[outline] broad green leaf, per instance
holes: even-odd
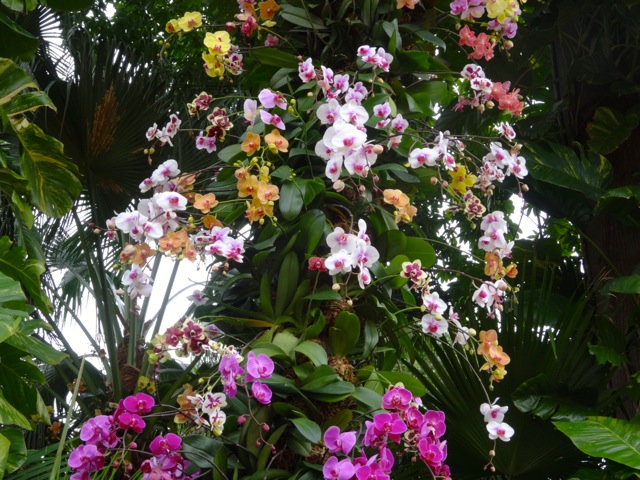
[[[24,247],[13,247],[10,239],[6,236],[0,238],[0,272],[14,280],[19,282],[28,292],[36,306],[46,311],[49,309],[49,302],[40,287],[40,275],[44,272],[44,268],[43,264],[36,260],[26,258],[26,251]]]
[[[568,436],[577,448],[588,455],[598,458],[605,458],[636,469],[640,469],[640,425],[623,420],[607,417],[589,417],[585,420],[568,422],[564,421],[558,421],[552,422],[561,432]]]
[[[431,245],[424,239],[413,237],[406,237],[406,245],[403,254],[412,261],[419,259],[423,268],[428,268],[434,265],[436,260],[436,256],[435,251]]]
[[[427,72],[430,70],[430,54],[424,51],[406,50],[397,53],[397,62],[393,62],[392,67],[394,73],[404,73]]]
[[[31,88],[38,89],[37,85],[34,81],[25,71],[20,68],[12,61],[7,58],[0,58],[0,107],[7,103],[22,91],[27,88]],[[4,16],[0,12],[0,25],[2,24],[2,20]],[[2,43],[9,43],[3,41]],[[8,37],[2,37],[6,39]]]
[[[0,423],[7,426],[11,425],[15,425],[27,430],[31,430],[33,429],[27,418],[8,402],[0,391]]]
[[[431,115],[436,114],[436,105],[444,106],[450,102],[454,95],[450,92],[446,82],[433,80],[418,82],[410,86],[407,91],[412,97],[421,107],[422,111]]]
[[[321,30],[326,29],[326,27],[321,19],[311,13],[308,8],[301,8],[286,4],[282,4],[281,7],[282,8],[281,17],[285,20],[297,26],[314,30]],[[277,66],[285,67],[289,65],[281,64]]]
[[[640,294],[640,275],[634,274],[632,275],[624,276],[611,279],[607,283],[603,288],[603,292],[610,292],[626,294]]]
[[[310,341],[303,341],[293,349],[298,352],[308,357],[316,367],[318,366],[327,364],[327,354],[324,349],[320,344]]]
[[[380,235],[376,244],[376,245],[382,257],[386,259],[390,259],[404,252],[407,244],[407,238],[405,234],[399,230],[389,230]]]
[[[271,300],[271,296],[270,279],[269,275],[266,273],[262,275],[260,286],[260,306],[267,316],[274,318],[274,312]]]
[[[288,355],[299,342],[299,339],[291,333],[286,331],[284,331],[277,334],[274,338],[273,343],[280,348]]]
[[[374,349],[378,344],[379,339],[378,330],[376,323],[371,320],[366,320],[364,326],[364,347],[362,357],[366,358],[372,353]]]
[[[302,218],[299,225],[300,233],[299,238],[295,245],[302,245],[306,254],[309,255],[314,252],[324,234],[324,227],[326,223],[326,217],[322,211],[317,209],[312,209],[305,213]]]
[[[14,472],[23,465],[27,458],[27,448],[25,442],[25,436],[23,431],[13,428],[0,428],[0,435],[2,439],[0,443],[4,444],[5,439],[9,441],[9,449],[6,458],[1,454],[5,452],[0,453],[0,479],[4,473],[10,473]],[[3,450],[4,445],[2,445]]]
[[[322,289],[316,291],[313,293],[304,297],[304,299],[311,300],[330,300],[339,301],[342,299],[341,295],[337,292],[330,289]]]
[[[404,387],[412,392],[414,396],[423,397],[426,393],[426,387],[412,375],[400,372],[384,371],[377,371],[378,378],[384,381],[388,385],[394,385],[398,383],[403,383]]]
[[[190,435],[183,437],[182,450],[185,454],[185,457],[201,468],[211,468],[212,464],[211,460],[223,446],[223,444],[220,440],[204,436],[205,435]]]
[[[32,59],[38,47],[39,43],[38,39],[26,30],[22,28],[1,12],[0,13],[0,37],[3,41],[0,41],[0,57],[17,57],[23,60],[28,60]],[[2,92],[4,85],[4,80],[1,71],[2,67],[0,64],[0,105],[2,105],[4,96]],[[6,58],[1,58],[0,62],[7,61],[11,61]]]
[[[284,68],[297,69],[299,61],[294,55],[275,48],[262,48],[258,49],[251,49],[249,54],[261,64]]]
[[[24,334],[17,329],[15,329],[14,333],[6,339],[6,342],[16,348],[27,352],[32,356],[50,365],[55,365],[59,363],[67,357],[67,354],[59,351],[49,345],[34,337]]]
[[[591,343],[588,343],[589,351],[591,354],[595,356],[597,360],[600,365],[605,365],[607,362],[614,366],[618,367],[622,365],[626,357],[619,351],[604,345],[595,345]]]
[[[298,216],[304,205],[303,194],[299,186],[291,180],[286,180],[283,184],[280,190],[280,197],[278,204],[282,216],[285,220],[292,221]]]
[[[20,159],[22,172],[28,182],[34,205],[45,214],[56,218],[60,217],[69,211],[82,188],[78,175],[77,167],[64,156],[62,144],[52,137],[47,135],[37,126],[31,123],[17,122],[12,122],[13,127],[18,136],[22,146],[22,153]]]
[[[289,252],[283,261],[279,272],[276,295],[275,312],[276,318],[285,313],[284,309],[290,304],[295,294],[298,284],[300,266],[298,258],[295,252]]]
[[[216,452],[213,463],[217,468],[212,469],[213,480],[228,480],[224,474],[227,472],[228,466],[228,456],[226,448],[221,448]]]
[[[527,160],[527,165],[530,174],[533,178],[574,191],[580,192],[596,202],[605,191],[611,180],[612,174],[612,166],[606,158],[593,152],[583,152],[577,153],[572,148],[559,144],[547,143],[545,147],[539,142],[535,144],[528,143],[522,153]]]
[[[17,115],[43,107],[48,107],[56,110],[55,106],[47,94],[42,91],[31,91],[29,92],[25,92],[13,98],[2,107],[5,113],[9,116]]]
[[[240,160],[246,158],[246,154],[241,148],[241,144],[233,144],[224,148],[218,152],[218,158],[222,161],[227,164],[231,164],[235,161]]]
[[[635,112],[631,112],[626,115],[616,110],[605,107],[598,107],[595,112],[593,119],[587,126],[587,131],[589,138],[588,144],[591,149],[600,154],[605,155],[614,151],[623,143],[624,143],[638,125],[640,121],[640,116]]]
[[[329,383],[333,382],[339,379],[339,378],[335,370],[327,365],[322,365],[316,369],[301,382],[303,387],[306,387],[310,390],[316,390],[321,388],[325,386]]]
[[[352,396],[353,399],[363,405],[369,409],[374,411],[380,409],[382,404],[382,395],[368,388],[364,387],[356,387],[356,388]]]
[[[314,444],[319,443],[321,439],[321,430],[318,424],[312,421],[307,418],[292,418],[291,421],[295,427],[305,439]]]
[[[11,442],[5,436],[0,433],[0,479],[4,478],[8,463],[9,459],[9,451],[11,446]]]
[[[446,44],[443,40],[432,33],[428,30],[424,29],[417,25],[412,23],[404,23],[399,26],[400,30],[407,31],[417,36],[423,40],[436,46],[444,51],[446,50]]]
[[[354,314],[343,310],[338,316],[334,325],[329,331],[329,345],[334,356],[344,356],[348,355],[357,343],[360,337],[360,319]]]

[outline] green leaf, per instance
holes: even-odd
[[[393,69],[394,73],[406,73],[425,72],[429,72],[430,68],[430,62],[429,60],[430,56],[428,52],[411,50],[405,50],[397,53],[397,62],[393,62]]]
[[[278,67],[294,69],[297,69],[299,61],[294,55],[275,48],[255,48],[250,50],[250,55],[261,64]]]
[[[304,299],[311,300],[330,300],[339,301],[342,299],[341,295],[337,292],[330,289],[322,289],[316,291],[313,293],[304,297]]]
[[[304,438],[313,444],[319,443],[321,439],[321,430],[318,424],[312,421],[307,418],[295,418],[290,420],[295,427],[300,433]]]
[[[329,331],[329,345],[334,356],[344,356],[348,355],[357,343],[360,337],[360,319],[354,314],[343,310],[338,316],[334,325]]]
[[[449,90],[447,83],[442,81],[429,80],[416,83],[407,88],[407,93],[412,96],[416,103],[421,107],[422,111],[431,115],[436,115],[435,106],[437,105],[443,106],[448,104],[454,96]]]
[[[4,396],[0,392],[0,424],[7,425],[14,425],[18,426],[27,430],[32,430],[33,428],[30,423],[28,419],[7,401]]]
[[[376,323],[371,320],[367,320],[364,325],[364,347],[362,356],[365,358],[369,356],[377,345],[379,338],[378,331]]]
[[[624,361],[625,357],[619,351],[604,345],[595,345],[591,343],[588,343],[589,351],[591,354],[595,356],[597,360],[600,365],[605,365],[607,362],[614,366],[618,367],[622,365]]]
[[[228,164],[241,159],[246,158],[246,152],[242,151],[241,144],[233,144],[224,148],[218,152],[218,158],[225,163]]]
[[[604,157],[593,152],[586,153],[581,151],[577,153],[572,148],[559,144],[547,143],[545,149],[540,142],[535,144],[528,143],[523,151],[523,155],[527,160],[530,175],[536,179],[571,190],[580,192],[590,199],[597,201],[605,191],[611,180],[613,170],[608,160]]]
[[[299,342],[299,340],[296,336],[289,332],[284,331],[277,334],[274,338],[273,343],[280,348],[288,355]]]
[[[4,14],[0,12],[0,38],[3,38],[0,42],[0,57],[17,57],[23,60],[29,60],[33,58],[38,47],[39,43],[38,39],[26,30],[19,26]],[[4,79],[2,73],[2,64],[6,61],[11,61],[6,58],[0,58],[0,105],[4,104],[2,91],[4,86]],[[34,83],[33,88],[37,87]]]
[[[55,106],[47,94],[42,91],[29,91],[21,94],[13,98],[3,106],[4,112],[9,116],[17,115],[43,107],[48,107],[56,110]]]
[[[298,240],[296,241],[296,245],[303,245],[305,254],[309,255],[313,253],[318,245],[324,234],[324,229],[326,222],[326,217],[322,211],[317,209],[313,209],[305,213],[302,218],[299,225],[300,233]]]
[[[564,421],[558,421],[552,422],[561,432],[568,436],[575,446],[583,452],[593,457],[609,459],[635,469],[640,469],[640,425],[623,420],[606,417],[589,417],[585,420],[568,422]]]
[[[79,180],[77,167],[64,156],[62,144],[52,137],[47,135],[35,124],[19,122],[12,122],[14,130],[18,136],[22,147],[22,153],[20,159],[22,172],[28,182],[34,205],[45,214],[56,218],[60,217],[70,210],[74,201],[81,191],[82,186]]]
[[[211,460],[216,455],[217,451],[223,447],[223,443],[219,440],[204,436],[205,435],[190,435],[183,437],[182,450],[185,454],[185,457],[201,468],[211,468],[212,464]]]
[[[322,365],[326,365],[328,360],[327,355],[323,347],[317,343],[310,341],[304,341],[296,346],[293,350],[302,354],[308,357],[316,367]]]
[[[3,444],[0,447],[0,478],[3,478],[4,473],[10,473],[14,472],[23,465],[27,458],[27,448],[25,442],[25,436],[23,431],[13,428],[0,428],[0,444]],[[4,446],[5,448],[5,440],[9,442],[9,448],[5,455]]]
[[[387,385],[394,385],[398,383],[403,383],[405,388],[411,391],[413,395],[421,397],[426,394],[426,387],[412,375],[400,372],[384,371],[376,371],[378,377],[386,382]]]
[[[280,190],[280,197],[278,204],[282,216],[285,220],[292,221],[298,216],[304,205],[303,195],[300,187],[290,180],[286,180],[283,184]]]
[[[399,230],[388,230],[379,236],[376,246],[378,247],[380,253],[383,258],[390,259],[404,252],[407,242],[407,238],[405,234]]]
[[[587,126],[587,131],[589,138],[588,144],[591,149],[600,154],[605,155],[618,149],[618,147],[628,139],[640,122],[640,116],[635,112],[631,112],[626,115],[616,110],[604,107],[598,107],[595,112],[593,119]]]
[[[290,304],[295,294],[298,284],[300,266],[298,258],[295,252],[289,252],[283,261],[279,273],[276,295],[275,314],[277,318],[284,313],[284,308]]]
[[[322,30],[326,28],[322,19],[310,13],[307,8],[301,8],[286,4],[281,4],[282,11],[281,16],[283,19],[293,24],[304,28],[308,28],[314,30]],[[281,64],[277,66],[286,67],[286,65]]]
[[[37,85],[34,81],[25,71],[20,68],[12,61],[7,58],[0,58],[0,107],[7,103],[22,91],[27,88],[31,88],[38,89]],[[2,21],[3,16],[0,12],[0,25]]]
[[[429,268],[435,264],[436,258],[435,250],[433,248],[426,240],[415,237],[406,237],[406,245],[403,254],[412,261],[419,259],[423,268]]]
[[[412,23],[404,23],[399,26],[400,30],[407,31],[417,36],[423,40],[432,44],[436,46],[444,51],[446,50],[446,44],[443,39],[439,38],[428,30],[424,29],[417,25]]]
[[[5,436],[0,433],[0,479],[4,478],[6,472],[9,459],[9,451],[11,446],[11,442]]]
[[[382,401],[382,395],[368,388],[364,387],[357,387],[352,395],[352,398],[369,409],[373,411],[381,409]]]
[[[614,278],[608,281],[603,288],[603,293],[612,292],[626,294],[640,294],[640,275],[634,275],[631,275]]]
[[[49,307],[49,302],[40,287],[40,276],[45,270],[43,264],[36,260],[26,258],[26,249],[20,246],[12,248],[11,240],[5,236],[0,238],[0,272],[14,280],[19,282],[25,288],[36,305],[44,311],[48,311]],[[4,283],[5,288],[8,285]]]

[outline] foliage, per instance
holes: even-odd
[[[522,181],[530,168],[534,190],[562,193],[554,204],[532,195],[550,211],[581,226],[610,201],[635,198],[633,189],[611,189],[612,166],[605,156],[631,135],[635,112],[599,108],[591,128],[590,150],[567,148],[557,140],[516,144],[510,117],[524,115],[516,129],[532,139],[556,112],[543,83],[527,91],[510,87],[514,66],[499,59],[498,49],[515,63],[532,44],[513,47],[519,5],[499,1],[480,7],[463,2],[308,2],[244,2],[236,16],[219,3],[202,8],[117,2],[113,25],[71,15],[63,20],[78,70],[72,83],[58,78],[51,95],[57,105],[74,105],[61,115],[40,118],[53,131],[66,130],[68,112],[84,112],[64,140],[84,176],[91,226],[76,203],[73,216],[77,235],[60,244],[67,265],[80,258],[83,267],[70,273],[76,283],[92,286],[109,351],[101,357],[108,377],[78,396],[84,416],[94,407],[106,412],[83,425],[68,461],[78,477],[95,472],[177,475],[178,470],[211,472],[213,478],[351,478],[354,474],[402,477],[449,477],[444,461],[448,444],[454,477],[482,477],[482,467],[507,478],[564,477],[586,458],[545,421],[611,413],[613,400],[597,393],[611,376],[607,366],[625,362],[615,352],[620,339],[590,328],[579,313],[604,321],[586,308],[591,292],[573,280],[581,274],[566,257],[576,251],[575,240],[558,221],[544,233],[553,237],[515,243],[508,196],[530,190]],[[161,257],[201,263],[210,273],[205,289],[192,292],[193,307],[161,335],[160,325],[173,284],[185,285],[173,270],[160,314],[151,323],[146,315],[150,293]],[[537,287],[547,271],[529,257],[539,255],[565,283],[552,292]],[[139,56],[106,39],[113,33],[129,44],[161,43],[159,61],[153,48]],[[163,115],[147,96],[157,88],[180,100]],[[135,408],[148,397],[143,390],[159,399],[156,415]],[[52,288],[57,304],[73,314],[67,294]],[[621,277],[611,291],[633,290],[633,277]],[[607,135],[608,118],[630,126]],[[498,388],[515,432],[504,420],[505,407],[491,399]],[[530,72],[545,79],[545,56]],[[80,23],[101,38],[99,42],[74,27]],[[447,444],[441,441],[444,415],[448,418]],[[147,329],[152,329],[151,347],[142,349]],[[505,260],[512,255],[527,276]],[[526,291],[518,301],[515,277]],[[137,141],[146,127],[149,146]],[[482,21],[456,23],[486,14]],[[140,101],[132,111],[130,93]],[[174,359],[188,356],[189,366]]]

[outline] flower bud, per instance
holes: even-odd
[[[245,416],[239,416],[237,420],[238,425],[243,425],[246,421],[247,420]]]
[[[384,148],[382,145],[378,144],[377,144],[375,145],[374,145],[372,150],[374,154],[382,154],[384,150]]]
[[[271,429],[270,428],[268,424],[263,424],[262,426],[262,430],[266,432],[267,432]]]
[[[521,190],[524,192],[528,192],[529,190],[529,189],[528,185],[524,184],[521,185]]]
[[[137,443],[133,441],[129,443],[128,448],[132,449],[136,449],[137,447]]]
[[[350,299],[348,299],[346,303],[350,306],[353,306],[353,301]]]
[[[430,182],[431,184],[435,186],[438,182],[438,178],[436,177],[431,177]]]
[[[475,337],[477,335],[477,331],[475,329],[471,328],[469,328],[467,332],[471,337]]]
[[[345,184],[344,181],[340,180],[338,180],[333,184],[333,188],[336,192],[340,192],[345,188]]]
[[[339,291],[340,289],[340,285],[338,283],[334,283],[332,286],[332,290],[335,291]]]
[[[96,235],[101,233],[101,230],[98,228],[97,228],[93,230],[93,233],[96,234]]]
[[[493,449],[489,451],[489,456],[493,457],[495,456],[495,452]]]

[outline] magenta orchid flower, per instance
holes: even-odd
[[[135,395],[129,396],[124,399],[123,406],[128,412],[133,413],[140,415],[144,414],[149,413],[155,404],[154,398],[149,395],[142,392],[140,392]]]
[[[266,385],[259,381],[255,381],[252,385],[252,394],[255,399],[262,404],[266,405],[271,402],[272,394],[270,388]]]
[[[250,382],[257,378],[261,378],[265,379],[270,377],[274,370],[274,362],[266,355],[261,353],[257,357],[253,352],[249,352],[247,359],[246,371],[247,369],[246,381]]]
[[[350,459],[344,459],[339,461],[337,457],[333,456],[327,460],[323,467],[323,473],[325,480],[349,480],[355,474],[355,469]]]
[[[341,433],[339,427],[335,426],[331,426],[326,431],[324,435],[324,443],[331,453],[336,453],[340,451],[347,456],[355,445],[356,441],[356,433],[352,431]]]
[[[150,443],[149,448],[151,452],[154,456],[158,456],[164,454],[168,454],[171,452],[176,452],[180,450],[182,442],[182,438],[174,433],[169,433],[164,437],[159,435]]]

